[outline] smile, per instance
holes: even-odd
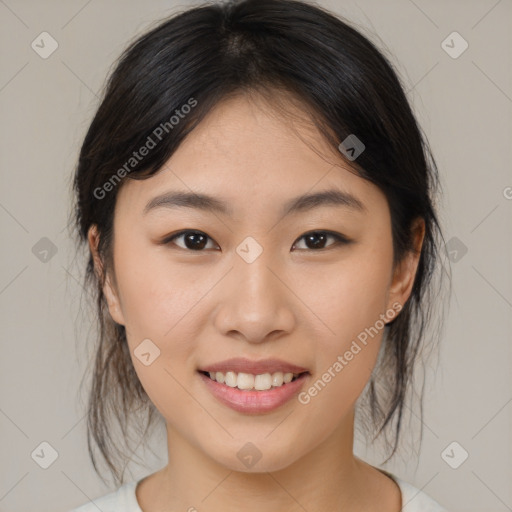
[[[273,411],[287,403],[295,396],[299,394],[305,383],[311,375],[307,371],[299,374],[277,372],[272,374],[261,374],[255,375],[243,373],[227,372],[212,372],[212,377],[207,371],[198,371],[197,373],[209,392],[221,403],[238,412],[250,414],[259,414]],[[264,389],[254,389],[259,387]]]

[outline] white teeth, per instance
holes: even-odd
[[[246,390],[253,389],[254,387],[254,376],[250,374],[244,373],[239,373],[237,379],[237,386],[239,389]]]
[[[279,387],[290,382],[300,374],[277,372],[272,374],[268,373],[256,375],[241,372],[237,374],[236,372],[229,371],[225,373],[219,372],[208,372],[211,379],[231,387],[237,387],[242,390],[257,390],[259,391],[268,390],[274,387]]]
[[[254,381],[254,388],[257,390],[266,390],[271,389],[272,385],[272,378],[271,374],[268,373],[264,374],[255,376]]]
[[[225,374],[225,381],[224,383],[230,387],[236,387],[237,385],[237,377],[236,373],[230,371]]]
[[[283,373],[282,372],[278,372],[272,375],[272,386],[278,387],[282,385],[284,381]]]

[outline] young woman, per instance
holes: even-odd
[[[85,279],[96,292],[100,331],[88,412],[89,450],[99,474],[95,444],[120,488],[81,507],[75,511],[158,512],[235,510],[277,512],[285,511],[421,512],[445,510],[434,500],[405,481],[358,458],[353,451],[355,425],[359,416],[369,439],[393,430],[392,456],[397,449],[404,405],[432,311],[432,289],[442,235],[433,202],[438,178],[435,163],[392,66],[372,43],[341,19],[316,6],[292,0],[247,0],[192,8],[166,20],[134,42],[119,59],[82,146],[75,177],[77,229],[91,253]],[[138,481],[123,482],[123,469],[129,457],[115,442],[115,422],[127,440],[130,421],[135,416],[147,418],[139,441],[144,443],[155,418],[166,424],[168,465]]]

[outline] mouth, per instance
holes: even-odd
[[[247,414],[261,414],[270,413],[292,402],[293,397],[299,394],[311,376],[310,371],[304,371],[300,373],[280,372],[253,375],[245,373],[237,373],[230,371],[224,372],[210,372],[202,370],[197,370],[198,375],[208,392],[222,404],[240,413]]]

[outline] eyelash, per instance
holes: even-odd
[[[338,233],[326,230],[314,230],[303,234],[303,235],[296,240],[298,241],[304,239],[306,236],[316,234],[324,234],[335,239],[336,242],[324,248],[318,249],[298,249],[301,250],[312,251],[316,252],[323,251],[342,245],[347,245],[353,242],[352,240]],[[161,244],[166,245],[173,243],[172,242],[176,239],[190,233],[202,235],[206,236],[209,240],[213,241],[214,240],[205,233],[201,231],[188,229],[190,230],[183,230],[163,240]],[[194,250],[178,246],[178,248],[191,252],[203,252],[207,249]],[[294,243],[295,246],[297,242]]]

